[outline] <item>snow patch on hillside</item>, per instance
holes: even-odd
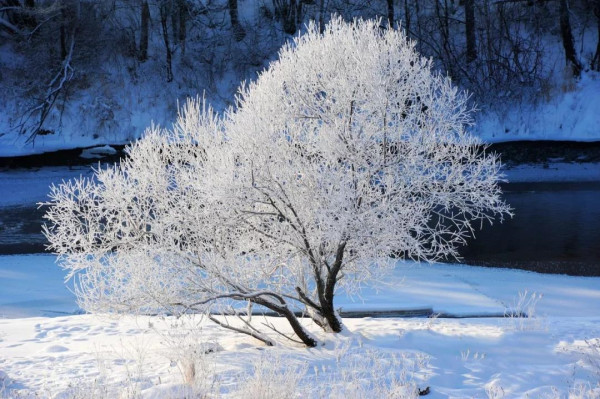
[[[553,94],[545,101],[541,101],[536,104],[520,104],[498,107],[501,111],[496,110],[483,112],[477,116],[477,125],[471,129],[473,133],[480,136],[484,141],[489,143],[522,140],[551,140],[580,141],[587,142],[600,140],[600,73],[588,72],[582,75],[581,79],[569,87],[557,88]]]

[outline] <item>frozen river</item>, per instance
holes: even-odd
[[[575,275],[600,276],[600,181],[552,183],[544,182],[511,183],[504,186],[504,198],[514,208],[515,216],[502,224],[486,225],[461,253],[468,264],[517,268],[550,273],[561,273]],[[79,169],[67,168],[43,168],[39,170],[0,175],[0,254],[37,253],[44,251],[45,240],[40,231],[44,209],[39,209],[34,203],[44,200],[50,183],[89,173],[89,167]]]

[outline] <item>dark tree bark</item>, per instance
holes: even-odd
[[[182,55],[185,53],[185,46],[187,30],[187,15],[188,11],[187,7],[186,0],[178,0],[179,26],[179,37],[178,37],[181,48]]]
[[[172,82],[173,78],[172,65],[172,53],[170,44],[169,39],[167,19],[168,19],[169,9],[168,5],[164,1],[160,6],[160,17],[163,36],[166,52],[166,60],[167,78],[167,82]]]
[[[238,0],[228,0],[228,5],[230,17],[231,24],[233,35],[236,41],[242,41],[246,35],[245,31],[239,22],[238,11]]]
[[[80,13],[80,5],[78,0],[61,0],[57,3],[60,8],[60,26],[59,30],[60,52],[62,62],[66,59],[69,52],[69,41],[75,36],[79,21]]]
[[[395,14],[394,9],[394,0],[387,0],[388,18],[389,29],[393,29],[394,25]]]
[[[322,34],[324,31],[325,25],[324,20],[325,4],[325,0],[320,0],[319,7],[319,25],[320,33]]]
[[[302,0],[281,0],[274,2],[276,5],[276,15],[278,15],[282,22],[283,29],[285,33],[292,35],[297,31],[298,24],[302,13],[302,7],[303,3]]]
[[[35,17],[35,1],[33,0],[25,0],[24,4],[26,9],[26,13],[24,17],[24,19],[25,25],[29,28],[35,28],[37,25],[37,21]]]
[[[60,36],[59,38],[60,42],[60,52],[61,60],[65,60],[67,53],[67,26],[66,28],[67,20],[66,6],[63,2],[61,5],[61,13]]]
[[[473,62],[477,57],[476,39],[475,30],[475,13],[474,0],[465,0],[464,3],[465,8],[466,44],[466,59],[467,63]]]
[[[327,262],[325,266],[318,263],[314,253],[305,239],[307,255],[312,265],[316,286],[317,303],[311,300],[308,296],[300,287],[296,287],[296,290],[302,303],[306,306],[308,313],[315,323],[325,330],[332,332],[341,332],[343,328],[342,324],[336,313],[334,305],[334,294],[336,283],[340,277],[346,245],[346,242],[341,242],[338,246],[333,264],[329,265]],[[326,267],[327,271],[323,278],[322,267]]]
[[[405,16],[404,21],[404,28],[408,37],[410,34],[411,19],[411,15],[410,8],[408,0],[404,0],[404,10]]]
[[[172,40],[174,44],[178,43],[179,33],[179,14],[178,16],[179,7],[174,7],[173,0],[171,0],[170,8],[171,26]]]
[[[149,6],[147,1],[143,1],[141,11],[141,27],[139,55],[138,58],[142,62],[147,60],[147,56],[149,36],[149,23],[150,15]]]
[[[324,316],[327,321],[330,328],[333,332],[342,332],[342,325],[335,311],[333,300],[334,298],[334,291],[343,263],[343,259],[345,251],[346,242],[341,242],[338,247],[335,260],[329,269],[324,287],[324,291],[319,293],[319,297]]]
[[[560,27],[563,45],[565,52],[565,56],[568,64],[570,64],[573,70],[573,74],[576,78],[580,76],[582,69],[582,65],[578,59],[574,45],[574,41],[570,21],[568,0],[560,0],[559,7]]]
[[[592,60],[591,67],[593,70],[600,71],[600,0],[596,0],[594,4],[594,13],[596,17],[597,21],[598,40],[596,49],[595,54]]]

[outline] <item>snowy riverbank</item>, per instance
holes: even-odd
[[[248,337],[235,335],[206,322],[144,316],[115,319],[90,315],[43,317],[77,310],[74,297],[61,283],[63,274],[50,255],[0,256],[0,314],[14,318],[0,319],[0,380],[4,379],[4,396],[9,397],[112,397],[133,394],[148,398],[183,397],[192,391],[210,393],[216,396],[244,397],[256,392],[259,398],[268,389],[291,389],[300,397],[360,397],[364,394],[390,394],[389,387],[405,394],[412,389],[430,387],[430,398],[511,397],[595,397],[599,394],[600,330],[600,278],[545,275],[521,271],[452,265],[400,264],[379,290],[364,289],[360,298],[350,298],[340,293],[336,302],[343,310],[431,308],[435,311],[463,315],[527,312],[531,318],[473,318],[459,319],[429,318],[345,319],[346,332],[336,336],[313,331],[325,345],[314,349],[281,347],[267,348]],[[189,377],[190,361],[195,365],[195,377]],[[278,318],[270,318],[270,322],[284,326]],[[201,328],[190,329],[191,323],[200,323]]]

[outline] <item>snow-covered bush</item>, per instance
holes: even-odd
[[[77,276],[76,292],[84,309],[92,311],[165,311],[171,313],[206,311],[214,322],[273,344],[272,338],[251,317],[253,304],[287,318],[292,331],[275,331],[280,335],[309,346],[317,345],[293,311],[303,310],[325,331],[339,332],[343,328],[334,306],[334,295],[339,286],[352,291],[391,265],[390,256],[427,260],[451,256],[479,224],[510,212],[500,198],[498,160],[463,130],[470,121],[466,95],[458,91],[447,78],[431,72],[431,62],[420,57],[399,30],[380,30],[376,21],[345,22],[334,18],[321,35],[316,25],[281,50],[279,59],[260,75],[257,81],[241,89],[237,107],[221,118],[202,102],[189,100],[172,130],[150,128],[143,139],[129,147],[129,158],[113,168],[98,171],[92,180],[83,179],[53,188],[45,233],[71,277]],[[215,317],[213,313],[233,314],[235,319]]]

